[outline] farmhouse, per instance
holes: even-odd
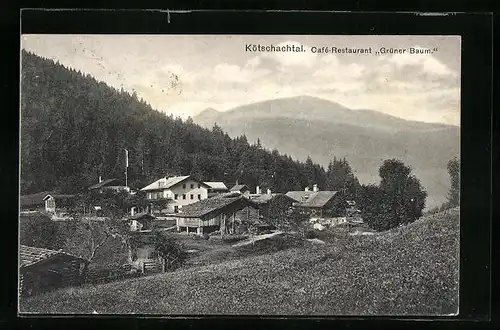
[[[209,186],[203,182],[189,175],[187,176],[182,176],[168,177],[161,178],[145,187],[140,190],[146,192],[146,198],[150,206],[151,213],[160,213],[167,214],[178,213],[181,208],[185,206],[208,198],[208,192]]]
[[[345,216],[346,207],[347,205],[344,196],[340,192],[334,191],[319,191],[316,186],[313,191],[309,191],[307,188],[303,191],[290,191],[285,194],[295,200],[294,206],[313,217],[326,218],[332,218]]]
[[[235,228],[240,224],[248,220],[247,213],[237,213],[241,210],[247,207],[257,210],[257,205],[244,196],[239,193],[230,193],[218,196],[208,199],[199,201],[190,205],[184,207],[181,212],[177,216],[177,231],[184,230],[188,233],[195,230],[199,234],[220,230],[222,234],[235,232]]]
[[[278,193],[269,193],[267,194],[251,195],[251,200],[258,205],[259,214],[260,218],[268,221],[271,220],[278,220],[283,217],[284,217],[286,212],[292,208],[293,204],[296,200],[284,194]]]
[[[99,182],[89,187],[88,188],[89,191],[96,193],[102,193],[106,191],[115,191],[113,192],[125,191],[129,192],[130,188],[126,186],[120,184],[120,180],[112,178],[113,179],[108,179],[104,180],[103,181],[101,177],[99,177]]]
[[[204,182],[205,184],[209,186],[208,191],[208,198],[210,198],[218,195],[223,193],[227,193],[229,190],[226,185],[222,182]]]
[[[21,245],[19,249],[19,269],[20,277],[19,290],[22,295],[30,295],[59,287],[70,285],[77,285],[83,282],[88,263],[87,260],[59,251]]]

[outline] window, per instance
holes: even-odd
[[[174,207],[174,213],[178,213],[179,209],[179,208],[176,204]]]
[[[175,200],[179,199],[178,198],[178,194],[175,194],[174,197]]]
[[[186,198],[186,194],[183,194],[183,198],[185,201]]]
[[[190,199],[193,200],[194,199],[194,195],[192,194],[190,194]]]
[[[201,194],[198,194],[198,200],[201,200]]]
[[[190,184],[190,188],[193,189],[194,188],[194,184]]]
[[[183,184],[183,189],[187,188],[186,187],[186,184]]]

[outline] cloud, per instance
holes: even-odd
[[[164,54],[163,43],[143,36],[137,39],[142,47],[131,47],[126,41],[128,36],[116,43],[107,42],[105,38],[83,36],[63,37],[57,36],[29,38],[23,37],[23,45],[30,43],[32,48],[43,49],[42,56],[56,59],[65,65],[79,69],[117,88],[122,87],[130,92],[135,91],[156,109],[184,116],[193,115],[208,107],[224,110],[234,106],[275,98],[307,94],[338,102],[348,107],[372,109],[404,118],[428,121],[437,121],[458,124],[460,104],[460,74],[431,54],[396,54],[376,56],[321,54],[309,52],[269,52],[253,53],[237,51],[233,54],[218,50],[208,57],[207,52],[220,46],[228,47],[236,42],[215,44],[207,48],[206,40],[194,47],[194,39],[180,39],[175,42],[184,42],[185,56]],[[309,45],[290,38],[286,41],[272,44],[280,46],[292,45],[310,50]],[[122,51],[128,48],[134,49],[132,53]],[[305,40],[318,40],[311,37]]]

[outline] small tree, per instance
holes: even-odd
[[[448,172],[450,176],[450,183],[451,183],[449,192],[448,197],[448,207],[454,207],[459,205],[460,197],[459,198],[460,188],[460,166],[459,161],[456,157],[448,162],[447,166]]]
[[[64,249],[69,252],[92,262],[97,254],[105,245],[110,239],[120,239],[123,245],[129,250],[127,259],[128,263],[132,263],[130,236],[126,223],[117,219],[107,219],[103,221],[98,221],[87,219],[77,218],[67,222],[65,226],[65,240]],[[108,251],[111,253],[116,253],[116,251]]]
[[[152,241],[155,252],[164,260],[165,264],[165,269],[174,269],[180,266],[187,258],[187,254],[185,251],[183,246],[170,235],[166,235],[158,230],[154,230],[152,234]]]
[[[381,181],[379,187],[369,186],[363,187],[363,197],[361,202],[363,217],[370,226],[377,230],[386,230],[402,224],[406,224],[414,221],[420,217],[425,206],[425,202],[427,194],[416,177],[411,174],[411,168],[400,161],[395,159],[385,160],[379,170]]]
[[[384,192],[378,187],[374,185],[369,185],[361,187],[360,202],[359,206],[362,213],[362,217],[365,223],[372,228],[378,230],[385,230],[390,228],[394,225],[391,222],[391,218],[390,216],[384,200]]]

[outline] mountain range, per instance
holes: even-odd
[[[460,128],[455,126],[406,120],[368,109],[354,110],[331,101],[309,96],[294,97],[270,100],[240,106],[223,112],[208,108],[192,118],[194,122],[210,129],[215,123],[231,136],[238,136],[245,134],[249,142],[256,142],[258,138],[263,146],[270,149],[276,149],[302,161],[310,156],[312,160],[326,166],[333,157],[346,157],[361,183],[379,183],[378,169],[384,159],[398,158],[410,166],[428,192],[427,207],[437,206],[446,200],[450,183],[446,167],[449,160],[459,155],[460,143]]]

